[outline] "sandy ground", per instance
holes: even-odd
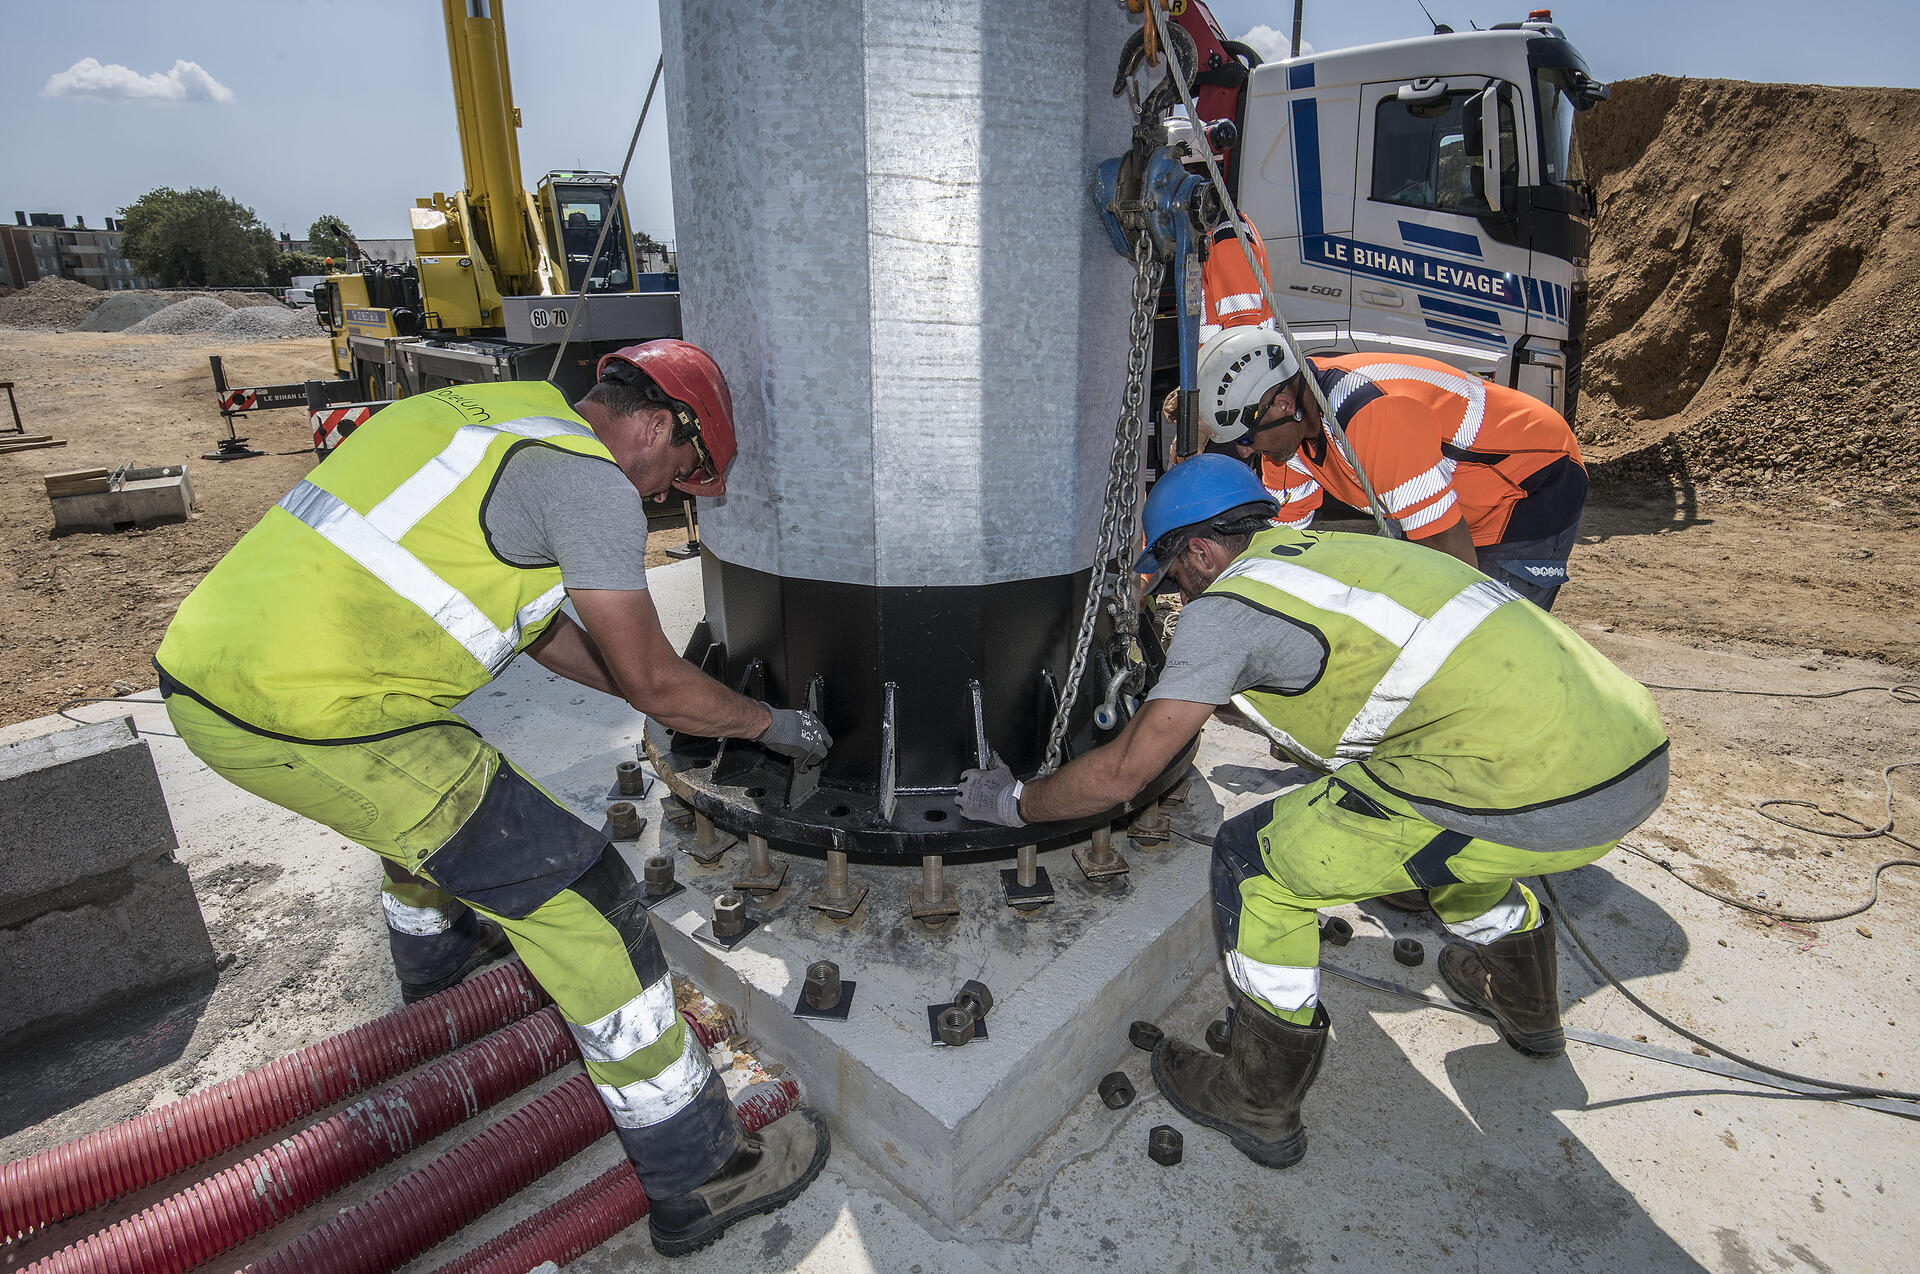
[[[228,547],[316,463],[301,411],[258,412],[244,422],[245,433],[266,456],[224,464],[200,459],[221,433],[206,357],[222,353],[233,385],[279,383],[329,376],[325,342],[319,339],[224,347],[205,338],[44,332],[0,327],[0,379],[14,379],[27,431],[67,438],[65,447],[0,456],[0,607],[9,620],[0,665],[0,724],[40,716],[73,699],[151,683],[150,656],[177,604]],[[1920,510],[1851,503],[1783,482],[1776,487],[1717,490],[1678,470],[1595,496],[1573,564],[1575,583],[1562,596],[1563,617],[1695,640],[1745,639],[1920,664]],[[142,465],[187,463],[200,508],[188,523],[110,534],[54,535],[42,474],[129,461]],[[649,542],[649,565],[659,564],[685,531],[657,523]]]

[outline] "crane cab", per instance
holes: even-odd
[[[538,184],[536,200],[552,260],[563,276],[561,291],[573,293],[631,292],[635,290],[632,244],[623,200],[616,199],[616,183],[612,175],[596,172],[548,172]],[[610,217],[613,223],[602,244],[600,232]],[[601,244],[599,256],[594,258],[595,244]]]

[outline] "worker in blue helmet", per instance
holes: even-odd
[[[1270,525],[1277,503],[1244,463],[1206,453],[1184,462],[1155,484],[1145,505],[1146,550],[1135,565],[1155,589],[1175,586],[1187,600],[1161,676],[1144,705],[1111,740],[1046,777],[1022,784],[1004,764],[964,772],[956,800],[967,818],[1010,826],[1084,819],[1124,808],[1180,755],[1216,709],[1232,704],[1286,756],[1321,775],[1224,822],[1213,839],[1211,877],[1233,1018],[1225,1056],[1169,1038],[1155,1049],[1151,1071],[1172,1106],[1267,1167],[1287,1168],[1306,1153],[1301,1106],[1328,1042],[1328,1014],[1320,998],[1318,911],[1410,889],[1427,889],[1433,910],[1456,938],[1439,955],[1439,971],[1456,998],[1490,1015],[1503,1040],[1531,1057],[1563,1052],[1553,919],[1517,877],[1571,869],[1598,859],[1657,809],[1667,791],[1667,740],[1650,694],[1549,614],[1455,557],[1413,542]]]

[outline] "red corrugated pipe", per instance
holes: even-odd
[[[139,1189],[330,1105],[536,1011],[550,1000],[519,961],[514,961],[446,992],[310,1046],[147,1114],[0,1167],[0,1228],[7,1240]]]
[[[639,1221],[651,1206],[629,1162],[623,1162],[570,1195],[508,1229],[500,1235],[441,1268],[435,1274],[522,1274],[549,1260],[563,1266]],[[789,1112],[798,1100],[799,1090],[792,1080],[781,1080],[752,1094],[738,1105],[742,1124],[747,1131],[757,1131]]]
[[[431,1247],[586,1147],[612,1128],[611,1120],[589,1076],[579,1073],[446,1154],[247,1267],[248,1274],[386,1274]]]
[[[577,1057],[577,1049],[557,1008],[550,1007],[492,1034],[411,1077],[171,1197],[28,1267],[30,1274],[183,1274],[493,1105]]]

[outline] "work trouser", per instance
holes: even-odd
[[[1413,889],[1426,889],[1433,911],[1456,937],[1482,945],[1539,926],[1541,913],[1535,897],[1516,877],[1562,871],[1598,860],[1618,842],[1567,852],[1540,853],[1471,837],[1433,824],[1372,780],[1358,765],[1347,765],[1337,773],[1226,820],[1213,839],[1212,886],[1228,978],[1241,990],[1287,1020],[1306,1025],[1319,1001],[1319,909]]]
[[[568,811],[457,718],[370,741],[322,745],[278,740],[239,727],[183,693],[167,696],[168,713],[187,747],[216,773],[258,796],[329,827],[377,853],[390,868],[381,895],[402,977],[459,968],[477,937],[467,909],[498,922],[537,981],[558,1004],[648,1195],[658,1200],[683,1193],[712,1177],[742,1144],[739,1122],[719,1077],[678,1012],[665,959],[631,870],[607,840]]]

